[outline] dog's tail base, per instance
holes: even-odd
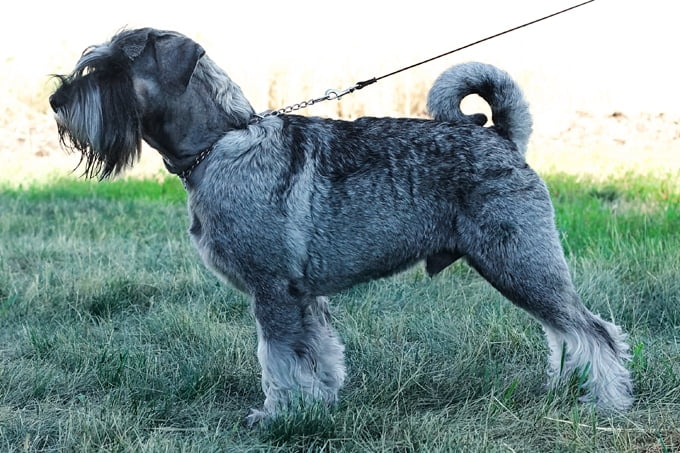
[[[470,62],[454,66],[442,73],[432,87],[428,95],[427,106],[430,114],[436,121],[473,123],[482,127],[486,122],[486,116],[482,114],[465,115],[460,108],[461,101],[468,95],[476,94],[483,98],[490,106],[492,114],[493,127],[500,135],[513,142],[521,153],[525,154],[532,128],[532,121],[528,105],[521,90],[509,74],[491,65],[475,62]]]

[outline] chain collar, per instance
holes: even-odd
[[[282,108],[275,110],[268,110],[259,114],[253,114],[248,124],[250,125],[257,124],[266,117],[284,115],[305,108],[320,102],[328,100],[338,100],[342,97],[364,87],[366,85],[374,82],[375,78],[369,81],[359,83],[343,90],[328,89],[322,97],[314,98]],[[207,156],[211,153],[215,146],[214,144],[201,152],[194,161],[192,165],[178,174],[181,180],[186,184],[188,179],[193,172]]]
[[[185,184],[193,172],[208,155],[212,152],[215,147],[215,143],[213,145],[203,151],[197,156],[192,165],[178,174],[180,178]]]

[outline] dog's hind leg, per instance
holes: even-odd
[[[262,410],[253,410],[247,421],[251,424],[265,417],[269,417],[298,403],[321,402],[329,404],[336,402],[338,391],[345,379],[344,348],[330,323],[331,319],[326,298],[307,296],[293,297],[287,289],[279,294],[260,294],[255,296],[254,306],[257,323],[258,347],[257,355],[262,368],[262,388],[265,394],[265,401]]]
[[[491,203],[472,218],[463,237],[466,243],[463,249],[471,265],[497,289],[515,304],[525,309],[540,321],[543,326],[551,350],[549,375],[553,384],[565,380],[578,371],[587,375],[583,400],[594,402],[601,411],[626,410],[632,403],[632,381],[625,363],[629,358],[625,336],[619,327],[591,313],[580,301],[572,282],[554,224],[551,206],[546,194],[545,199],[541,196],[521,201]]]

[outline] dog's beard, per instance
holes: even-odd
[[[142,135],[137,102],[131,80],[124,76],[105,77],[105,71],[95,71],[88,74],[70,77],[60,76],[61,85],[53,95],[56,105],[56,119],[61,143],[66,150],[81,153],[81,159],[77,167],[84,166],[84,176],[102,179],[119,173],[125,168],[133,165],[140,155]]]

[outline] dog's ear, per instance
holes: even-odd
[[[122,38],[120,43],[123,53],[131,60],[135,60],[144,50],[150,35],[151,29],[141,29],[128,33],[126,33],[124,38]]]
[[[171,33],[163,33],[155,37],[153,43],[155,50],[156,64],[158,65],[160,80],[164,87],[176,93],[181,94],[186,90],[199,59],[205,54],[205,50],[198,44],[192,40],[182,35]]]

